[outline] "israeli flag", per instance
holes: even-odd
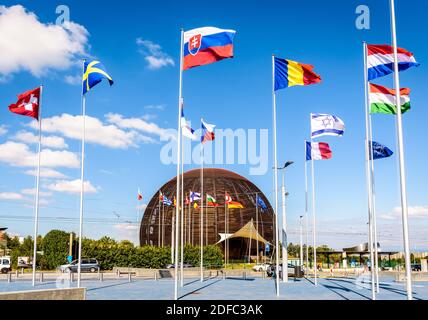
[[[315,138],[327,135],[332,136],[343,136],[345,128],[344,122],[339,118],[333,115],[325,114],[311,114],[311,130],[312,138]]]

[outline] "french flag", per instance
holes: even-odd
[[[329,145],[327,143],[319,142],[306,142],[306,158],[308,161],[313,160],[327,160],[332,158],[332,152]]]
[[[205,120],[201,119],[202,127],[202,133],[201,142],[202,144],[208,141],[212,141],[216,138],[215,137],[214,131],[215,125],[209,124],[203,121]]]
[[[367,59],[368,77],[369,81],[373,80],[377,78],[385,76],[394,72],[394,51],[392,46],[388,45],[368,45],[367,48],[368,55]],[[416,62],[413,53],[401,48],[397,48],[398,57],[398,61],[399,71],[403,71],[415,66],[419,66],[420,64]]]
[[[202,27],[185,32],[184,34],[183,71],[195,67],[209,64],[228,58],[233,58],[234,55],[233,50],[233,42],[236,31],[232,30],[221,29],[214,27]]]

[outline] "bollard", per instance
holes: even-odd
[[[128,282],[131,283],[132,279],[131,278],[131,274],[132,273],[128,272]]]
[[[154,273],[154,280],[157,281],[158,279],[157,275],[158,271],[156,270]]]
[[[103,282],[103,273],[99,273],[99,281],[102,282]]]
[[[16,272],[16,279],[18,279],[19,273],[17,269]]]
[[[24,273],[24,268],[21,268],[21,275],[25,274]]]
[[[7,279],[8,283],[11,283],[12,281],[11,277],[11,273],[7,273]]]
[[[226,278],[226,271],[223,271],[223,280],[227,279]]]
[[[121,270],[117,269],[117,277],[120,278],[120,271]]]
[[[73,272],[70,271],[70,275],[69,273],[70,279],[70,283],[73,283],[74,281],[74,276]]]
[[[40,273],[40,279],[39,277],[40,283],[43,283],[44,279],[44,274],[42,273]]]

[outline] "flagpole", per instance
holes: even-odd
[[[368,204],[369,242],[368,247],[369,247],[371,266],[371,282],[372,300],[376,300],[375,287],[375,279],[373,269],[374,269],[373,238],[373,230],[372,211],[373,207],[372,202],[372,188],[370,166],[370,154],[373,152],[369,150],[369,137],[370,139],[369,132],[369,83],[368,79],[367,58],[367,45],[364,41],[363,44],[364,68],[364,76],[365,98],[365,131],[366,139],[365,137],[366,163],[366,178],[367,182]]]
[[[376,206],[376,194],[375,189],[374,160],[372,156],[370,161],[371,165],[371,172],[372,194],[372,209],[373,227],[373,231],[374,237],[373,235],[374,249],[374,264],[373,262],[375,272],[376,292],[378,293],[380,292],[378,264],[378,238],[377,229]],[[373,154],[373,144],[372,121],[372,117],[373,116],[369,115],[369,121],[370,143],[370,149]]]
[[[314,285],[316,286],[318,285],[317,274],[317,258],[316,237],[316,216],[315,195],[315,181],[314,164],[314,160],[312,154],[312,150],[311,153],[311,164],[312,186],[312,203],[313,225],[313,229],[312,227],[313,235],[313,255],[314,267],[313,265],[314,271]],[[312,143],[313,141],[311,137],[311,139],[311,151],[312,149]]]
[[[183,266],[184,250],[184,200],[183,202],[184,196],[184,148],[184,144],[183,144],[181,152],[181,209],[181,222],[180,220],[181,235],[180,250],[181,248],[180,257],[180,281],[181,279],[180,286],[183,287],[184,285],[184,273],[183,269],[184,265]]]
[[[306,146],[307,142],[305,139],[304,144],[304,165],[305,185],[305,222],[306,226],[305,230],[306,236],[306,270],[309,271],[309,236],[308,232],[309,228],[309,221],[308,216],[309,212],[308,207],[308,182],[307,167],[307,163],[306,152],[307,154]]]
[[[278,172],[277,149],[277,124],[276,105],[275,82],[275,57],[276,56],[272,55],[272,85],[273,107],[273,127],[274,133],[273,131],[274,139],[274,186],[275,208],[275,231],[276,253],[276,294],[278,297],[280,293],[279,288],[279,238],[278,225],[279,227],[278,220]]]
[[[39,130],[38,153],[38,159],[36,185],[35,211],[34,235],[33,256],[32,284],[33,288],[35,285],[36,278],[36,274],[37,246],[38,229],[39,219],[39,210],[40,180],[41,158],[41,151],[42,129],[42,101],[43,87],[41,84],[40,89],[40,94],[38,104],[38,114]]]
[[[412,289],[411,268],[409,236],[408,231],[408,210],[407,197],[406,178],[405,167],[404,148],[401,105],[399,72],[398,61],[398,50],[396,29],[395,6],[394,0],[390,0],[391,18],[392,39],[394,51],[394,75],[396,96],[397,112],[396,120],[398,141],[399,157],[400,180],[401,198],[403,233],[403,238],[405,257],[406,284],[407,296],[408,300],[413,300]]]
[[[226,245],[227,247],[227,214],[226,209],[227,205],[226,201],[227,194],[225,190],[225,197],[224,212],[225,216],[224,217],[224,232],[225,236],[224,245],[224,250],[225,268],[227,265],[227,258],[226,254],[227,250]]]
[[[256,238],[256,252],[257,254],[256,263],[259,264],[259,230],[258,225],[259,227],[258,210],[258,198],[259,196],[257,192],[256,195],[256,229],[257,233]]]
[[[185,30],[181,29],[180,59],[179,91],[178,112],[178,121],[177,144],[177,180],[176,184],[177,186],[176,190],[177,204],[181,203],[180,202],[180,165],[181,135],[181,107],[183,100],[182,93],[183,71],[183,53],[184,35],[184,31]],[[174,299],[178,301],[178,263],[177,265],[178,257],[178,242],[179,240],[178,235],[179,231],[178,227],[179,223],[179,205],[176,205],[175,212],[175,253],[174,284]]]
[[[200,224],[200,281],[203,282],[203,247],[204,241],[203,242],[204,231],[203,233],[204,227],[203,219],[204,217],[204,146],[202,142],[201,144],[201,175],[201,203]]]

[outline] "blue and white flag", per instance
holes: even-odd
[[[190,195],[190,202],[192,203],[197,200],[200,200],[201,198],[201,194],[197,192],[192,192],[191,190]]]
[[[172,201],[165,196],[164,196],[162,201],[164,205],[169,206],[170,206],[174,203]]]
[[[374,141],[370,142],[369,140],[369,148],[370,150],[370,145],[372,145],[372,151],[370,154],[370,160],[376,160],[390,157],[393,155],[393,151],[392,151],[387,147],[377,142]]]
[[[311,130],[312,138],[315,138],[327,135],[332,136],[343,136],[345,128],[344,122],[339,118],[333,115],[325,114],[311,114]]]

